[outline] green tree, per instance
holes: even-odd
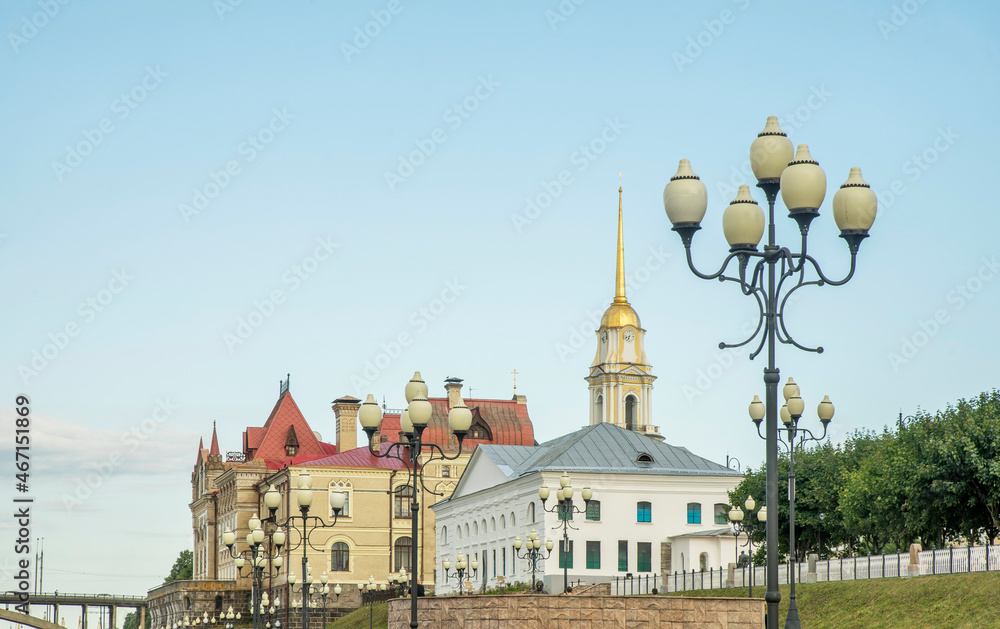
[[[166,578],[164,583],[168,583],[180,580],[189,580],[193,578],[193,554],[190,550],[185,550],[180,553],[173,566],[170,573]]]
[[[137,612],[131,612],[126,615],[123,626],[123,629],[139,629],[139,618]],[[145,614],[145,627],[148,629],[152,629],[152,622],[150,613],[147,607]]]
[[[955,407],[950,407],[935,419],[942,425],[939,455],[940,481],[955,506],[954,517],[949,523],[952,530],[977,537],[983,532],[992,543],[1000,532],[1000,391],[994,389],[971,400],[960,400]]]

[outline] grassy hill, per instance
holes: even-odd
[[[797,605],[802,626],[808,629],[921,629],[1000,628],[1000,573],[972,573],[974,574],[927,576],[911,579],[886,579],[810,584],[796,585]],[[746,588],[691,592],[677,594],[693,596],[747,596]],[[780,625],[784,624],[789,593],[788,586],[781,586]],[[754,598],[763,598],[764,587],[754,586]]]
[[[373,629],[387,629],[387,603],[375,603],[370,613],[368,604],[342,617],[331,623],[327,623],[327,629],[368,629],[371,620]]]
[[[911,579],[886,579],[797,585],[796,590],[801,623],[807,629],[1000,629],[1000,573],[973,573],[975,574],[927,576]],[[326,629],[366,629],[369,625],[369,610],[366,606],[328,625]],[[680,593],[676,595],[715,597],[746,596],[747,588]],[[385,629],[387,625],[387,608],[385,602],[374,606],[374,629]],[[779,626],[783,626],[789,594],[788,586],[781,586],[782,597]],[[754,598],[763,598],[764,587],[754,586]]]

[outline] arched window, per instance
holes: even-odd
[[[637,503],[637,522],[651,522],[651,502],[642,501]]]
[[[469,525],[467,522],[464,529],[466,538],[467,536],[468,538],[470,534],[470,530]]]
[[[708,565],[708,554],[704,552],[700,554],[699,561],[699,568],[701,572],[707,571]]]
[[[510,524],[511,528],[512,527],[516,526],[516,520],[515,515],[512,511],[509,518]]]
[[[457,529],[458,535],[458,539],[462,539],[463,537],[463,533],[461,524],[456,527]]]
[[[495,533],[496,529],[496,522],[495,518],[491,517],[490,522],[490,531]]]
[[[412,488],[405,485],[395,489],[395,505],[394,512],[396,518],[411,518],[411,509],[410,505],[412,496]]]
[[[714,505],[714,524],[728,524],[728,519],[727,515],[728,513],[728,505],[718,503]]]
[[[586,519],[593,521],[600,521],[601,517],[601,503],[597,500],[590,500],[586,507]]]
[[[487,524],[485,519],[484,518],[481,522],[481,530],[484,536],[487,532]]]
[[[442,527],[442,544],[447,544],[448,540],[447,537],[447,527]]]
[[[687,524],[701,524],[701,504],[697,503],[687,503]]]
[[[625,426],[627,430],[635,430],[637,420],[636,397],[630,395],[626,397],[625,404]]]
[[[479,526],[478,522],[473,522],[473,528],[472,532],[474,536],[478,536],[479,534]]]
[[[215,598],[215,610],[222,610],[223,601],[221,595],[217,595]]]
[[[501,529],[505,529],[506,527],[506,517],[502,514],[500,520],[500,525]]]
[[[339,513],[339,517],[343,517],[347,518],[351,517],[351,495],[352,483],[349,481],[335,481],[330,482],[329,491],[333,492],[338,490],[344,493],[345,497],[344,505]],[[330,516],[332,517],[334,512],[327,499],[327,504],[330,511]]]
[[[399,537],[394,544],[394,555],[395,571],[399,571],[401,568],[405,568],[408,574],[411,572],[411,558],[412,542],[410,537]]]
[[[347,543],[343,542],[338,542],[333,544],[331,554],[331,571],[349,571],[349,547]]]
[[[527,522],[532,523],[536,521],[535,516],[535,504],[533,503],[529,503],[527,513]]]
[[[595,416],[599,422],[603,422],[604,415],[603,406],[603,396],[598,393],[595,403]]]

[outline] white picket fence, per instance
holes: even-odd
[[[840,558],[818,561],[816,565],[816,581],[821,582],[888,578],[908,576],[909,552],[908,553]],[[920,575],[949,574],[1000,570],[1000,545],[987,546],[959,547],[923,551],[919,553]],[[709,589],[720,589],[724,587],[747,587],[751,581],[750,568],[736,569],[733,583],[729,583],[728,574],[723,568],[704,571],[668,574],[663,584],[667,592]],[[808,576],[808,562],[791,564],[785,563],[779,565],[778,578],[780,585],[790,582],[789,569],[794,566],[796,582],[806,582]],[[754,587],[766,587],[766,570],[764,566],[756,566],[752,575]]]

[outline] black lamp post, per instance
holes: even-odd
[[[418,490],[422,488],[432,494],[438,494],[423,486],[423,466],[432,461],[457,459],[462,454],[462,443],[471,425],[472,413],[461,400],[452,407],[448,415],[449,426],[457,441],[458,447],[454,455],[448,456],[442,447],[432,442],[424,442],[422,436],[432,417],[432,406],[427,399],[428,389],[418,371],[407,384],[404,392],[408,407],[400,414],[400,425],[404,441],[396,442],[383,442],[376,447],[373,438],[381,423],[382,411],[374,399],[373,395],[369,394],[359,410],[359,420],[368,437],[370,454],[380,458],[394,458],[404,463],[408,471],[408,484],[411,489],[411,518],[412,522],[411,565],[411,615],[410,628],[418,627],[419,556],[418,551],[418,517],[419,513]],[[422,462],[420,458],[425,447],[429,453]]]
[[[707,210],[707,192],[705,186],[692,171],[688,160],[681,160],[679,168],[664,190],[664,208],[684,246],[689,267],[697,277],[738,283],[742,293],[757,300],[760,317],[757,327],[747,339],[735,344],[719,343],[721,349],[741,347],[760,335],[760,342],[749,358],[754,359],[767,344],[767,365],[763,372],[766,389],[766,504],[777,505],[777,387],[780,377],[775,362],[776,342],[790,344],[805,351],[822,352],[822,347],[810,348],[797,343],[787,330],[784,309],[789,297],[802,286],[843,285],[852,278],[856,268],[856,256],[862,240],[867,237],[876,215],[877,197],[863,179],[859,168],[851,168],[848,178],[832,199],[834,219],[849,248],[851,258],[849,273],[841,280],[831,280],[824,275],[817,261],[807,253],[807,237],[810,224],[817,216],[826,192],[826,176],[805,145],[800,145],[793,158],[792,144],[780,128],[776,117],[771,116],[750,149],[751,168],[768,202],[767,217],[752,197],[747,186],[740,186],[738,193],[723,215],[723,230],[731,250],[717,273],[703,274],[695,268],[691,254],[691,242]],[[777,517],[767,521],[767,629],[777,629],[780,595],[777,576],[778,548]],[[792,219],[796,220],[801,236],[801,251],[796,253],[776,243],[774,207],[779,191]],[[738,262],[737,277],[723,275],[734,258]],[[767,228],[768,238],[762,252],[756,250]],[[798,627],[798,618],[789,616],[785,626]],[[750,259],[757,260],[750,270]]]
[[[274,536],[281,534],[284,543],[284,533],[280,530],[286,527],[299,533],[299,540],[297,544],[288,548],[289,552],[302,548],[302,579],[305,584],[311,584],[311,576],[309,572],[307,551],[311,547],[318,552],[324,551],[311,545],[309,538],[316,530],[334,527],[346,501],[346,494],[338,489],[329,492],[329,503],[333,513],[333,521],[327,524],[322,517],[308,515],[313,501],[312,479],[307,470],[303,471],[296,477],[296,501],[299,507],[300,515],[290,515],[282,522],[277,521],[276,514],[281,502],[280,493],[272,484],[264,495],[264,502],[270,514],[265,521],[269,528],[274,527]],[[305,599],[302,608],[302,629],[309,629],[309,606]],[[290,585],[294,585],[296,578],[290,573],[287,578]],[[297,522],[301,524],[301,533],[297,527]],[[304,590],[303,599],[307,596]]]
[[[593,493],[588,486],[584,486],[580,493],[586,503],[583,510],[573,505],[572,498],[574,492],[568,472],[564,472],[560,479],[560,487],[557,491],[557,504],[551,509],[545,507],[545,503],[550,493],[549,487],[543,484],[538,493],[541,500],[543,510],[552,513],[557,513],[560,522],[555,528],[563,528],[563,545],[561,554],[564,572],[564,593],[568,592],[568,568],[569,550],[568,529],[578,530],[569,523],[574,513],[585,514]]]
[[[297,576],[293,573],[289,573],[287,578],[289,587],[289,594],[300,593],[302,606],[307,607],[311,606],[313,596],[320,596],[322,600],[322,608],[323,612],[322,621],[322,627],[326,627],[326,600],[331,591],[328,584],[329,578],[325,570],[320,577],[320,582],[318,588],[314,581],[311,572],[311,567],[307,563],[304,579],[297,591],[294,587],[297,581]],[[339,584],[334,587],[333,592],[336,596],[338,600],[342,590]]]
[[[824,397],[816,409],[823,427],[823,434],[817,437],[810,430],[798,427],[798,421],[804,410],[804,403],[800,395],[800,389],[790,377],[781,391],[787,403],[781,407],[779,414],[787,432],[787,440],[782,440],[780,433],[777,440],[785,447],[789,454],[788,492],[789,496],[789,554],[792,562],[789,567],[790,573],[790,597],[786,628],[799,628],[795,588],[795,575],[794,564],[797,560],[795,546],[795,476],[794,467],[795,439],[801,432],[800,447],[807,441],[822,441],[826,437],[828,426],[833,417],[835,409],[828,396]],[[760,436],[760,424],[764,416],[763,403],[755,396],[748,410]]]
[[[544,544],[546,550],[543,557],[540,549],[542,545],[536,530],[532,529],[529,534],[524,554],[518,553],[522,546],[522,539],[518,536],[514,539],[515,556],[520,559],[527,559],[530,565],[532,575],[531,582],[531,591],[535,591],[535,577],[538,561],[546,559],[550,556],[554,545],[552,539],[547,539]]]
[[[358,585],[362,598],[362,605],[367,603],[369,607],[370,625],[370,629],[373,629],[373,611],[377,590],[386,590],[386,584],[376,584],[373,574],[369,579],[367,583],[359,583]]]
[[[748,597],[752,597],[752,592],[754,577],[753,550],[752,537],[755,527],[751,526],[750,518],[754,517],[754,510],[756,503],[752,496],[748,496],[744,503],[746,513],[738,506],[734,506],[728,513],[734,535],[734,540],[736,545],[737,563],[739,562],[738,556],[739,550],[738,536],[742,533],[746,533],[747,541],[744,545],[748,547],[749,564],[750,572],[748,582]],[[766,524],[767,516],[767,508],[764,504],[756,513],[756,520]]]
[[[227,528],[222,537],[240,577],[247,576],[251,577],[251,609],[254,629],[262,629],[263,622],[262,617],[266,612],[270,623],[268,610],[274,606],[269,606],[268,593],[262,589],[265,577],[271,578],[279,573],[283,562],[281,549],[285,542],[285,534],[278,529],[271,536],[271,540],[276,550],[276,554],[272,556],[264,549],[263,545],[266,535],[256,514],[248,522],[249,531],[246,538],[247,549],[236,551],[236,534]],[[243,567],[248,567],[248,573],[244,576]]]
[[[459,595],[462,595],[465,577],[467,573],[470,578],[475,579],[478,572],[478,559],[473,559],[470,566],[463,553],[458,553],[455,562],[456,576],[458,581]],[[446,583],[450,577],[449,572],[452,565],[450,559],[446,558],[442,561]]]

